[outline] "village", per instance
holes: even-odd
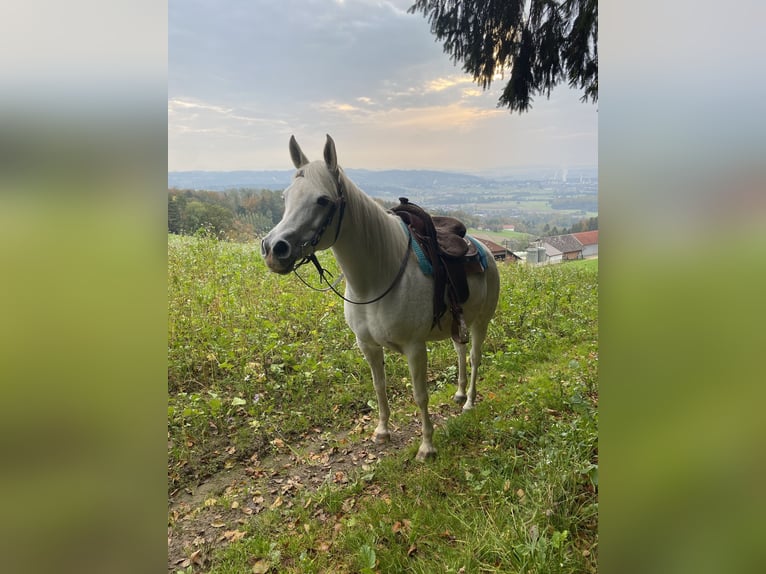
[[[557,264],[567,261],[598,258],[598,230],[592,230],[575,233],[542,237],[531,242],[525,251],[514,251],[494,241],[479,232],[473,235],[488,247],[497,261],[514,262],[524,263],[530,265],[542,265]]]

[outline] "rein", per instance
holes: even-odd
[[[343,279],[343,273],[331,284],[326,275],[332,277],[332,273],[322,267],[313,250],[311,254],[302,258],[293,268],[293,272],[306,286],[315,291],[324,292],[330,290],[347,303],[358,305],[366,305],[379,301],[390,292],[402,277],[406,269],[412,243],[412,236],[408,227],[408,244],[398,272],[389,287],[380,295],[367,301],[354,301],[347,298],[334,287]],[[322,224],[315,233],[312,239],[301,246],[302,249],[308,246],[315,247],[319,242],[323,234],[332,221],[335,213],[339,205],[339,218],[334,239],[330,247],[337,242],[346,206],[346,201],[339,174],[336,178],[336,188],[338,199],[333,203],[327,216]],[[325,288],[318,288],[311,285],[298,274],[297,269],[310,262],[317,268],[320,279],[320,284],[323,280],[329,286]]]

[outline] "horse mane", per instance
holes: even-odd
[[[339,177],[346,197],[347,204],[344,217],[347,221],[344,226],[351,229],[357,229],[364,228],[364,233],[360,234],[358,247],[366,251],[372,251],[382,244],[390,245],[393,249],[381,255],[385,257],[390,254],[392,262],[398,263],[402,251],[406,245],[406,237],[401,230],[401,224],[398,217],[393,216],[378,203],[359,188],[345,173],[342,168],[338,166]],[[323,161],[319,160],[306,165],[312,169],[304,169],[304,176],[315,181],[325,189],[331,189],[336,198],[335,182]]]
[[[406,244],[406,237],[402,231],[401,223],[398,217],[394,216],[377,202],[365,193],[340,170],[340,176],[342,184],[347,195],[348,204],[346,217],[350,217],[349,226],[353,225],[356,229],[363,222],[365,230],[361,238],[362,243],[361,247],[367,250],[371,250],[382,243],[393,248],[389,253],[393,262],[398,264],[402,252]]]

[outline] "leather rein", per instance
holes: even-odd
[[[325,219],[311,239],[300,246],[302,251],[308,247],[312,248],[311,254],[303,257],[293,268],[295,275],[307,286],[313,290],[323,292],[330,290],[347,303],[358,305],[365,305],[377,302],[387,295],[394,287],[402,277],[406,269],[412,243],[412,235],[407,227],[408,237],[407,248],[396,276],[386,290],[375,298],[365,301],[354,301],[347,298],[334,287],[343,279],[343,272],[332,284],[325,275],[332,277],[332,273],[322,267],[316,256],[314,249],[331,223],[337,210],[339,216],[334,239],[330,247],[336,243],[339,235],[346,206],[346,200],[339,172],[333,173],[336,184],[337,199],[333,202]],[[329,286],[326,288],[318,288],[311,285],[298,274],[297,269],[310,262],[317,269],[320,279],[320,284],[323,280]]]

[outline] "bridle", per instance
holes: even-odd
[[[342,183],[338,173],[332,173],[334,179],[336,184],[336,191],[337,199],[331,204],[327,215],[321,224],[314,233],[311,239],[305,242],[299,246],[302,254],[307,248],[311,248],[311,253],[301,259],[298,263],[294,265],[293,271],[309,262],[313,263],[319,272],[322,279],[325,271],[319,263],[315,254],[315,248],[321,240],[324,233],[332,222],[336,212],[339,212],[338,222],[333,243],[328,247],[332,247],[337,241],[341,228],[346,205],[346,198],[344,192]],[[302,170],[298,170],[298,177],[304,176]]]
[[[339,171],[330,171],[336,184],[336,199],[331,205],[328,213],[323,222],[318,228],[311,239],[300,246],[301,254],[306,247],[312,247],[310,255],[305,256],[292,268],[295,275],[307,286],[313,290],[323,292],[330,290],[346,302],[357,305],[366,305],[379,301],[389,293],[402,277],[406,268],[410,252],[412,240],[411,232],[407,228],[408,236],[407,248],[396,276],[387,289],[380,295],[367,301],[354,301],[347,298],[334,287],[343,279],[343,272],[332,284],[326,275],[332,277],[332,273],[322,267],[316,256],[315,247],[321,240],[322,236],[332,222],[336,212],[340,213],[333,242],[329,247],[333,246],[337,241],[341,228],[346,206],[346,198],[343,185]],[[328,288],[318,288],[311,285],[297,272],[298,268],[310,262],[317,269],[321,282],[327,283]]]

